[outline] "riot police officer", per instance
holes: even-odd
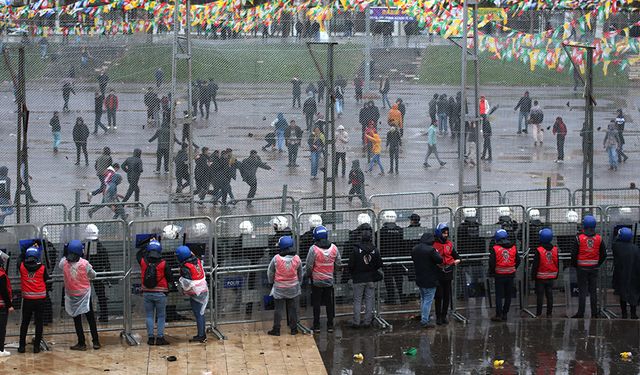
[[[403,239],[403,229],[396,224],[397,216],[396,211],[385,211],[382,215],[382,226],[379,230],[379,244],[380,252],[382,257],[397,257],[404,256],[402,249]],[[408,270],[405,266],[396,262],[391,262],[384,267],[385,275],[384,279],[386,292],[386,303],[391,304],[402,303],[403,296],[402,289],[404,276]]]
[[[606,247],[602,238],[596,231],[596,219],[592,215],[588,215],[583,218],[583,230],[577,234],[572,254],[572,264],[577,270],[577,274],[579,294],[579,304],[578,311],[572,318],[584,318],[586,299],[587,292],[590,296],[592,318],[599,318],[597,289],[598,275],[598,269],[606,259]]]

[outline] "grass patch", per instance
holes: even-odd
[[[562,73],[544,68],[536,67],[535,71],[531,72],[528,64],[517,61],[490,60],[487,53],[480,53],[479,59],[480,71],[480,83],[486,85],[529,86],[573,86],[573,73],[567,70]],[[423,58],[420,73],[420,83],[425,84],[450,85],[459,85],[461,81],[461,49],[453,45],[447,46],[432,46],[423,51]],[[608,75],[604,76],[601,65],[594,68],[594,86],[625,86],[629,84],[627,72],[619,72],[617,67],[610,65]],[[467,79],[472,80],[471,71]],[[468,69],[473,69],[471,63]]]
[[[25,76],[27,83],[31,80],[42,78],[44,72],[47,66],[47,60],[42,60],[40,57],[39,47],[32,45],[25,47]],[[18,70],[18,48],[12,46],[8,48],[8,53],[13,71],[17,76]],[[0,58],[3,60],[0,64],[0,80],[5,81],[11,81],[11,76],[4,62],[4,58]]]

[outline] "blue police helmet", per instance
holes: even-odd
[[[287,236],[282,236],[284,237],[280,237],[278,243],[279,249],[283,250],[286,249],[290,248],[294,246],[294,242],[292,238],[293,237]]]
[[[508,234],[506,230],[502,229],[500,229],[495,232],[494,237],[495,241],[498,241],[503,240],[508,238]]]
[[[313,236],[314,240],[325,239],[329,238],[328,237],[328,232],[326,228],[324,226],[320,225],[313,229]]]
[[[183,245],[178,247],[175,252],[177,257],[180,262],[184,261],[190,257],[192,253],[191,254],[191,250],[188,247]]]
[[[435,237],[442,240],[443,238],[442,234],[445,230],[448,231],[449,229],[448,223],[444,222],[443,223],[439,223],[436,228],[434,233]]]
[[[551,242],[553,238],[553,232],[551,229],[547,228],[543,228],[539,233],[539,239],[540,243],[546,244],[547,243],[551,243]]]
[[[619,229],[618,234],[618,240],[624,242],[631,242],[633,238],[633,233],[631,229],[626,227],[623,227]]]
[[[159,253],[163,252],[162,251],[162,248],[160,242],[156,240],[152,240],[147,244],[146,249],[148,251],[155,251]]]
[[[40,250],[36,247],[32,247],[34,246],[30,247],[25,251],[25,258],[29,258],[31,257],[36,258],[39,262],[40,258]]]
[[[591,215],[588,215],[584,217],[583,222],[583,228],[586,229],[595,229],[596,225],[596,221],[595,217]]]
[[[67,248],[69,253],[74,254],[75,254],[81,257],[83,254],[84,247],[83,243],[79,240],[72,240],[68,243]]]

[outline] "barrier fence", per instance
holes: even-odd
[[[640,204],[640,189],[636,188],[621,188],[619,189],[614,188],[610,189],[593,189],[593,205],[603,206],[612,205],[636,205]],[[579,189],[573,192],[573,205],[580,205],[585,191],[581,189]]]
[[[374,210],[393,209],[420,207],[428,207],[436,205],[436,196],[431,192],[407,192],[405,193],[372,194],[369,198],[369,204]]]
[[[282,212],[294,212],[296,202],[293,197],[288,196],[283,199],[282,195],[279,197],[264,197],[248,199],[245,198],[229,200],[226,205],[214,200],[194,200],[194,213],[200,215],[205,214],[214,217],[224,215],[235,215],[246,214],[251,215],[263,213]],[[190,210],[190,201],[175,201],[170,204],[166,201],[155,201],[148,204],[146,208],[146,216],[156,218],[189,216]]]
[[[323,197],[303,197],[296,202],[297,208],[296,214],[311,212],[322,211]],[[364,197],[365,201],[363,202],[356,196],[343,195],[345,196],[336,196],[335,199],[336,202],[335,207],[336,210],[347,210],[360,207],[366,208],[370,204]],[[330,211],[332,210],[331,204],[332,206],[331,198],[327,196],[327,210]]]
[[[419,295],[415,282],[411,252],[424,233],[432,232],[439,222],[449,222],[452,240],[462,260],[453,275],[452,315],[461,321],[492,315],[492,284],[488,274],[488,251],[496,229],[505,228],[523,256],[523,261],[517,272],[513,303],[531,315],[535,301],[535,283],[531,279],[530,269],[540,230],[547,225],[553,229],[560,252],[560,276],[554,288],[555,306],[564,307],[568,316],[575,308],[577,294],[575,270],[570,267],[570,253],[583,215],[594,214],[598,222],[597,231],[602,234],[609,250],[619,226],[629,226],[634,232],[635,243],[639,243],[640,205],[613,205],[604,209],[598,206],[534,206],[527,209],[520,204],[461,206],[454,211],[449,207],[426,207],[383,209],[377,213],[371,208],[302,212],[296,217],[291,212],[220,216],[213,220],[207,216],[161,219],[136,218],[127,224],[122,220],[70,221],[44,223],[39,227],[34,224],[17,224],[0,226],[0,249],[11,255],[8,274],[13,284],[15,308],[20,309],[20,280],[15,265],[20,253],[19,240],[38,240],[44,250],[43,262],[52,276],[47,299],[46,322],[54,323],[45,329],[46,334],[74,332],[72,320],[63,310],[62,272],[56,268],[66,243],[72,239],[80,239],[86,243],[86,255],[98,273],[94,286],[93,301],[101,330],[122,330],[131,344],[137,342],[134,332],[145,328],[140,269],[136,255],[151,237],[160,238],[164,256],[176,276],[178,265],[173,250],[184,243],[203,261],[210,286],[210,296],[207,313],[214,335],[224,337],[218,329],[223,324],[272,320],[273,303],[266,272],[269,262],[278,251],[277,240],[281,235],[292,235],[303,262],[313,241],[309,218],[318,214],[330,232],[330,240],[339,247],[343,261],[337,272],[334,294],[337,316],[352,315],[353,287],[347,261],[364,227],[360,225],[368,221],[383,258],[384,280],[377,284],[375,310],[376,321],[383,327],[389,326],[382,316],[397,313],[413,313],[419,311]],[[610,254],[600,272],[598,299],[604,315],[611,318],[617,316],[617,303],[612,296],[612,260]],[[171,290],[167,305],[168,327],[193,325],[188,298]],[[310,286],[305,282],[300,300],[300,319],[311,318]],[[18,334],[20,314],[11,314],[7,333],[13,337]],[[91,223],[97,227],[97,232],[86,228]],[[567,220],[569,211],[576,213]]]
[[[467,192],[463,193],[463,197],[462,206],[469,206],[481,204],[484,205],[497,205],[502,203],[502,197],[501,192],[488,190],[489,191],[481,191],[480,196],[481,202],[478,201],[478,192]],[[458,192],[452,193],[445,193],[437,195],[436,204],[438,206],[449,207],[455,210],[458,206]]]
[[[504,192],[502,199],[503,203],[508,203],[521,204],[526,207],[541,206],[567,206],[572,205],[572,198],[571,191],[567,188],[554,188],[550,189],[514,190]]]
[[[110,220],[121,219],[125,221],[128,221],[143,217],[145,216],[145,208],[143,204],[138,202],[121,202],[117,203],[82,204],[78,206],[76,205],[72,206],[68,214],[68,220],[75,220],[75,219],[84,221],[95,220]]]
[[[23,223],[31,223],[42,224],[46,222],[54,222],[65,221],[67,217],[67,207],[63,204],[29,204],[29,211],[24,203],[20,207],[20,221]],[[0,218],[4,219],[3,224],[16,224],[17,220],[17,206],[15,205],[6,205],[0,206],[0,210],[1,214]]]

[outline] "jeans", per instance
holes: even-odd
[[[312,290],[311,297],[313,309],[313,329],[319,328],[320,324],[320,311],[321,305],[325,304],[327,319],[327,327],[333,327],[333,320],[335,315],[334,292],[334,287],[322,287],[312,286]]]
[[[527,130],[527,120],[529,116],[529,112],[525,112],[521,111],[519,112],[518,127],[518,132],[525,131]],[[523,125],[524,122],[524,127]]]
[[[618,157],[617,152],[617,148],[615,147],[607,147],[607,149],[606,149],[609,159],[609,164],[611,168],[617,168],[617,159]]]
[[[337,115],[341,115],[343,113],[344,99],[336,99],[336,113]]]
[[[295,144],[297,145],[289,145],[288,148],[288,166],[293,166],[296,164],[298,151],[299,145]]]
[[[298,295],[294,298],[274,299],[274,303],[275,307],[274,312],[274,322],[273,326],[274,330],[279,331],[281,326],[281,322],[284,309],[286,308],[288,321],[287,322],[290,329],[296,329],[298,320],[297,312],[297,308],[299,297]]]
[[[384,173],[384,169],[382,164],[380,160],[380,155],[379,153],[377,154],[373,154],[373,155],[369,164],[368,172],[369,171],[370,173],[373,169],[373,167],[376,163],[380,168],[381,173]]]
[[[384,92],[381,93],[382,99],[382,107],[385,108],[385,105],[389,107],[390,108],[392,107],[390,102],[388,98],[388,93]]]
[[[565,135],[558,134],[557,137],[557,146],[558,160],[564,160],[564,151]]]
[[[56,132],[52,132],[53,136],[53,148],[56,149],[58,148],[61,142],[61,132],[59,131],[54,131]]]
[[[146,325],[148,337],[154,337],[154,327],[155,319],[157,316],[157,337],[163,337],[166,318],[166,308],[167,296],[161,292],[146,292],[143,294],[144,300],[144,306],[146,314]]]
[[[496,316],[505,318],[508,313],[510,308],[513,288],[514,284],[514,277],[495,277],[495,295]]]
[[[276,130],[277,142],[277,146],[278,150],[282,151],[284,150],[285,136],[285,130]]]
[[[543,304],[543,300],[546,295],[547,303],[547,314],[549,317],[552,313],[553,307],[553,280],[535,280],[536,303],[537,303],[536,315],[539,316],[542,314]]]
[[[441,133],[447,133],[447,123],[448,117],[446,113],[438,113],[438,128]]]
[[[362,321],[362,325],[370,325],[373,318],[374,299],[375,291],[375,282],[366,282],[362,283],[353,283],[353,324],[356,325],[360,325],[361,321],[361,309],[364,296],[365,312],[364,318]]]
[[[199,314],[202,308],[202,304],[196,300],[190,297],[190,302],[193,313],[196,320],[197,328],[197,337],[206,337],[205,324],[205,317],[203,314]]]
[[[311,176],[315,177],[317,174],[318,168],[321,152],[319,151],[312,151],[311,154]]]
[[[598,270],[594,269],[577,268],[577,279],[579,291],[579,300],[578,315],[584,315],[586,302],[586,297],[588,293],[590,297],[591,310],[592,316],[596,316],[598,314],[597,299],[598,299],[597,292]]]
[[[14,210],[13,206],[8,206],[10,201],[6,198],[0,198],[0,206],[4,206],[0,209],[0,224],[4,224],[5,218],[5,217],[13,214]]]
[[[420,293],[421,305],[421,324],[424,325],[429,323],[429,317],[431,308],[436,291],[436,287],[431,288],[419,288]]]

